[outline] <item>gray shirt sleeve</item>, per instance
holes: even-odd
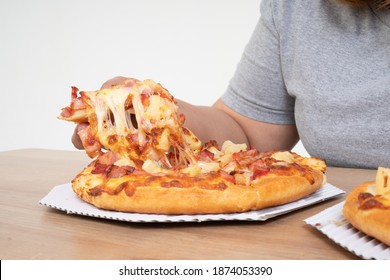
[[[261,16],[238,65],[235,73],[230,82],[227,90],[221,98],[224,103],[235,111],[252,119],[269,123],[280,124],[294,124],[294,98],[287,93],[282,74],[281,65],[281,60],[279,50],[279,35],[273,19],[272,1],[261,1]]]

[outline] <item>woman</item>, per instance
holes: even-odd
[[[192,105],[179,100],[180,109],[186,116],[186,125],[203,141],[214,139],[221,143],[225,138],[240,143],[244,142],[261,150],[291,149],[300,138],[310,155],[325,159],[329,165],[336,166],[372,168],[379,166],[390,166],[390,57],[390,0],[379,1],[301,0],[262,0],[261,5],[261,16],[252,36],[246,47],[241,60],[225,94],[211,107]],[[105,83],[103,87],[119,83],[124,77],[117,77]],[[76,133],[72,139],[76,147],[81,147]]]

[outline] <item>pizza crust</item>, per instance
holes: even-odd
[[[348,195],[346,199],[345,203],[343,207],[343,213],[346,219],[350,222],[352,226],[370,236],[375,238],[384,243],[390,246],[390,208],[380,208],[376,207],[371,209],[363,209],[365,210],[359,208],[360,204],[358,200],[359,193],[366,193],[366,192],[374,194],[375,186],[375,182],[367,182],[358,186],[351,191]]]
[[[189,187],[162,187],[161,183],[168,179],[164,176],[154,180],[149,180],[150,175],[127,175],[120,178],[112,178],[104,181],[102,174],[91,174],[91,166],[81,172],[72,182],[73,189],[78,196],[85,201],[94,205],[99,208],[124,212],[150,213],[157,214],[210,214],[244,212],[252,210],[257,210],[294,201],[306,196],[316,191],[324,184],[325,175],[320,171],[310,169],[311,181],[301,176],[295,175],[287,176],[271,175],[262,177],[249,186],[234,184],[220,177],[208,178],[203,182],[196,178],[186,177],[185,179],[175,178],[176,181],[184,180]],[[96,189],[104,185],[105,191],[96,193]],[[222,187],[209,187],[218,185]]]
[[[315,192],[325,184],[326,178],[322,172],[317,170],[310,170],[306,171],[312,176],[310,182],[307,178],[298,175],[286,176],[266,176],[262,177],[254,183],[258,196],[256,210],[262,209],[268,207],[275,206],[295,201]]]

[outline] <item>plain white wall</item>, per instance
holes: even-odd
[[[224,91],[260,14],[259,9],[260,0],[77,0],[24,0],[0,0],[0,72],[2,95],[0,106],[0,151],[24,148],[40,148],[74,150],[70,140],[74,125],[57,119],[61,109],[70,103],[70,87],[74,85],[81,90],[97,90],[106,79],[119,75],[129,76],[141,79],[151,78],[165,87],[177,98],[199,105],[211,105]],[[302,154],[306,152],[300,145],[295,149]]]

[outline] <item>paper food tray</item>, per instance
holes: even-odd
[[[305,220],[306,223],[314,227],[339,245],[356,255],[364,259],[379,259],[383,260],[390,259],[390,247],[354,228],[345,218],[342,213],[344,202],[341,202]]]
[[[90,204],[85,202],[79,198],[73,191],[70,183],[56,186],[38,203],[43,205],[67,212],[69,214],[76,214],[100,218],[131,222],[192,222],[237,220],[246,221],[264,221],[270,218],[316,203],[329,199],[344,193],[344,191],[330,184],[326,184],[318,191],[300,200],[276,207],[272,207],[256,211],[252,211],[243,213],[221,214],[184,215],[170,215],[150,214],[128,213],[99,209]]]

